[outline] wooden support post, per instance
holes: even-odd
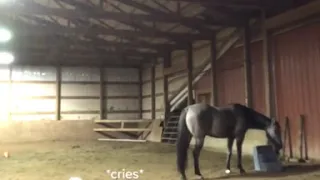
[[[12,100],[13,102],[12,97],[12,69],[13,69],[12,65],[9,65],[9,83],[8,81],[9,85],[9,98],[8,103],[9,101],[8,108],[8,120],[12,120],[12,107],[11,109],[12,105]]]
[[[251,47],[250,41],[251,43],[251,38],[250,27],[248,23],[247,23],[244,28],[244,63],[245,81],[245,100],[246,104],[248,107],[252,107],[252,73],[251,56],[251,50],[250,45]]]
[[[121,124],[121,129],[125,128],[124,127],[124,121],[122,121]]]
[[[104,68],[99,68],[100,74],[100,119],[105,119],[105,104],[104,102],[105,98],[105,94],[104,79]]]
[[[192,44],[191,42],[188,46],[187,53],[187,71],[188,87],[187,85],[188,89],[188,103],[189,105],[193,104],[193,93],[192,88],[193,90],[192,86],[193,76],[193,51]]]
[[[141,66],[138,70],[139,78],[138,77],[139,81],[139,96],[138,94],[139,98],[138,96],[139,100],[139,118],[142,119],[143,115],[143,97],[142,92],[143,94],[142,90],[143,92],[143,87],[142,72],[143,70]]]
[[[218,105],[217,86],[217,63],[216,65],[217,57],[216,41],[216,37],[214,35],[214,37],[211,41],[211,70],[212,74],[211,78],[212,78],[211,84],[212,86],[211,90],[212,100],[212,104],[213,106],[217,106]]]
[[[169,114],[170,112],[170,107],[168,93],[168,75],[167,75],[163,73],[163,95],[164,101],[163,99],[164,109],[164,126],[166,126],[166,122]],[[171,52],[168,52],[166,56],[164,58],[163,69],[164,69],[171,66]]]
[[[265,25],[266,20],[265,13],[266,12],[262,11],[262,24],[263,44],[263,58],[264,78],[265,98],[265,108],[266,108],[265,112],[267,116],[271,117],[275,117],[274,96],[274,94],[272,90],[273,89],[272,84],[273,86],[272,79],[272,64],[270,52],[270,34],[267,29]]]
[[[59,64],[56,68],[56,120],[61,120],[61,67]]]
[[[155,76],[155,65],[152,65],[151,70],[151,119],[155,119],[156,117],[156,105],[155,100],[156,102],[155,89],[155,84],[156,86],[155,79],[156,79]]]

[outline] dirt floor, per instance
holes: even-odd
[[[106,180],[113,179],[110,172],[118,171],[119,179],[122,179],[123,172],[131,172],[131,179],[154,180],[179,180],[178,176],[176,172],[174,146],[170,145],[154,143],[102,142],[41,142],[37,143],[11,144],[0,144],[0,152],[9,151],[11,158],[0,157],[0,180],[42,180],[46,179],[55,180],[68,180],[72,177],[81,177],[82,180]],[[241,179],[245,180],[268,179],[301,180],[303,179],[310,180],[320,179],[320,166],[316,165],[292,166],[288,167],[286,172],[274,174],[259,174],[252,172],[253,167],[252,161],[249,157],[244,158],[244,166],[247,171],[247,175],[241,177],[235,167],[235,156],[233,156],[233,165],[232,174],[228,176],[224,175],[226,154],[205,151],[201,151],[200,164],[202,172],[207,180],[216,179],[232,179],[237,180]],[[193,179],[193,164],[190,152],[189,159],[188,175],[189,179]]]

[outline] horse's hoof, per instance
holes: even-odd
[[[196,175],[195,179],[198,180],[204,180],[203,176],[199,175]]]
[[[187,178],[185,177],[180,177],[180,180],[187,180]]]
[[[226,169],[225,172],[226,174],[230,174],[231,173],[230,169]]]
[[[247,172],[243,169],[240,169],[240,174],[243,175]]]

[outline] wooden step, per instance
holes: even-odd
[[[172,140],[176,141],[177,139],[177,138],[163,137],[160,139],[165,140]]]
[[[110,131],[114,132],[116,131],[121,132],[119,131],[126,132],[124,131],[130,132],[128,131],[133,132],[151,131],[153,129],[145,128],[94,128],[94,131]]]
[[[169,119],[179,119],[180,116],[172,115],[173,116],[169,116]]]
[[[165,127],[165,129],[177,129],[179,127],[175,126],[169,126]]]
[[[165,132],[162,134],[167,135],[177,135],[179,133],[177,132]]]
[[[153,122],[153,120],[142,119],[132,120],[113,120],[107,119],[109,120],[96,120],[93,122],[98,123],[136,123],[149,122]]]
[[[178,124],[179,121],[170,121],[166,124]]]
[[[104,138],[99,138],[98,141],[110,141],[125,142],[147,142],[147,140],[139,139],[118,139]]]

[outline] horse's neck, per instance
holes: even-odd
[[[251,129],[266,130],[266,129],[270,124],[271,123],[270,119],[259,113],[258,112],[254,112],[253,115],[255,117],[251,118],[247,118],[251,120],[251,127],[250,127]]]

